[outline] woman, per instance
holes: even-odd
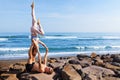
[[[46,48],[47,51],[48,48],[43,42],[39,40],[38,35],[38,34],[43,35],[44,35],[44,32],[40,23],[40,19],[39,18],[37,22],[36,18],[35,13],[34,7],[35,9],[34,5],[34,1],[31,6],[31,11],[32,21],[31,34],[31,40],[34,39],[35,40],[40,44]],[[37,28],[37,26],[38,26],[38,27]]]
[[[39,47],[36,40],[35,41],[33,38],[32,43],[30,47],[29,51],[28,55],[29,53],[29,58],[27,64],[26,63],[26,68],[27,72],[38,72],[51,74],[53,71],[53,69],[52,68],[47,66],[47,60],[48,52],[48,48],[46,51],[43,62],[41,60],[41,56],[39,51]],[[35,57],[38,52],[38,62],[35,61]]]

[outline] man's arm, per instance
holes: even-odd
[[[46,48],[46,53],[45,54],[43,63],[46,64],[47,64],[47,58],[48,52],[48,48],[43,42],[39,40],[39,44],[40,44]]]
[[[48,55],[48,49],[47,47],[46,52],[44,56],[44,64],[47,65],[47,61]]]
[[[38,53],[38,58],[39,68],[41,68],[41,56],[39,52]]]

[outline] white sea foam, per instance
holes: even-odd
[[[29,49],[30,48],[25,48],[21,47],[23,48],[0,48],[0,51],[25,51]]]
[[[81,49],[104,49],[106,47],[104,46],[77,46],[74,48]]]
[[[92,50],[99,50],[112,49],[120,49],[120,46],[76,46],[75,48],[79,50],[91,49]]]
[[[0,38],[0,42],[5,41],[9,40],[7,39],[9,38]]]
[[[74,39],[78,37],[76,36],[45,36],[45,38],[50,39]]]
[[[106,39],[120,39],[120,36],[104,36],[101,38]]]

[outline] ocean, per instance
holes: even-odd
[[[120,53],[120,33],[45,33],[45,35],[43,36],[39,36],[40,40],[42,41],[48,46],[49,50],[48,56],[62,56],[69,55],[86,54],[90,55],[93,51],[94,52],[98,54],[103,54]],[[0,33],[0,60],[19,59],[27,59],[28,57],[28,52],[31,42],[30,33]],[[45,48],[40,45],[40,51],[42,55],[43,56],[45,52]]]

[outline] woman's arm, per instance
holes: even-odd
[[[39,31],[41,35],[44,35],[44,31],[40,23],[40,19],[38,17],[37,24],[39,28]]]

